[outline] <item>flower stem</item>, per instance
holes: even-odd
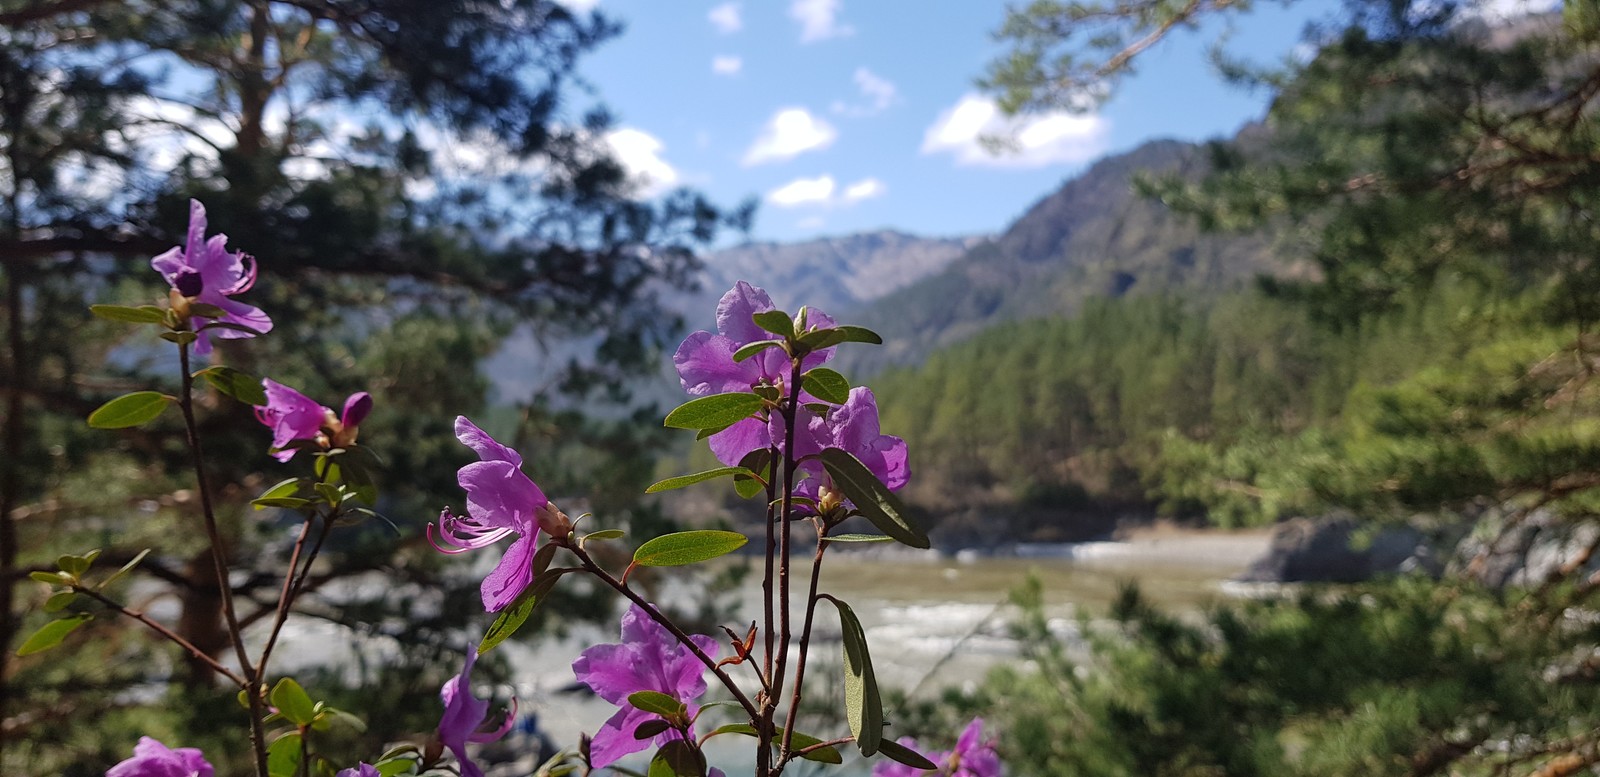
[[[175,632],[158,622],[151,619],[142,612],[130,609],[93,589],[81,586],[72,586],[73,591],[100,602],[116,613],[132,619],[146,626],[182,648],[216,672],[243,687],[247,684],[245,679]]]
[[[807,664],[809,647],[818,597],[821,567],[827,543],[824,536],[825,527],[821,519],[814,518],[813,522],[817,531],[817,548],[812,562],[810,588],[806,604],[806,612],[799,643],[796,672],[785,729],[781,746],[778,766],[780,770],[791,760],[801,754],[792,751],[792,739],[802,697],[803,678]]]
[[[191,453],[206,531],[210,543],[214,569],[226,624],[245,680],[244,689],[249,710],[251,743],[258,777],[268,777],[267,758],[259,688],[260,680],[249,661],[235,609],[222,538],[216,520],[204,466],[204,456],[193,408],[193,379],[190,368],[189,343],[181,343],[179,347],[181,378],[180,407],[185,423],[187,440]]]

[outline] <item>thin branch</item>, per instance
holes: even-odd
[[[195,658],[201,661],[214,671],[226,677],[243,688],[247,685],[245,679],[184,638],[158,622],[151,619],[141,611],[133,610],[126,607],[93,589],[81,586],[72,586],[73,591],[98,601],[119,614],[132,619],[146,626],[184,649]]]

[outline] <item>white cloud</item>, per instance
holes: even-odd
[[[1492,22],[1503,22],[1527,15],[1549,12],[1560,7],[1560,0],[1481,0],[1483,1],[1468,9],[1467,13],[1479,15]]]
[[[852,116],[870,116],[886,109],[897,100],[897,89],[893,83],[873,73],[865,67],[858,67],[853,76],[862,100],[861,104],[849,104],[842,101],[835,101],[830,108],[836,113]]]
[[[806,206],[829,208],[852,205],[861,201],[883,195],[886,191],[885,183],[875,178],[866,178],[844,187],[842,192],[833,176],[825,174],[815,178],[799,178],[768,193],[767,200],[775,206],[783,208]]]
[[[836,139],[837,133],[831,125],[813,116],[803,108],[783,108],[773,115],[743,158],[742,165],[749,166],[789,159],[807,151],[825,148]]]
[[[713,73],[721,75],[734,75],[740,72],[742,68],[742,59],[737,56],[726,56],[721,55],[713,57],[711,68]]]
[[[613,155],[626,171],[637,187],[642,196],[653,196],[661,193],[678,183],[680,176],[674,168],[661,158],[660,153],[665,147],[657,138],[641,130],[630,128],[621,128],[607,133],[605,139]]]
[[[843,200],[847,203],[852,203],[881,196],[886,193],[886,185],[878,179],[869,177],[846,187],[843,193]]]
[[[592,10],[598,5],[600,0],[558,0],[559,3],[574,13],[587,13]]]
[[[715,28],[722,34],[732,34],[742,29],[742,22],[739,2],[727,2],[713,8],[708,14],[708,19]]]
[[[779,207],[792,207],[810,204],[826,204],[831,201],[837,184],[831,174],[809,179],[803,178],[795,180],[767,194],[768,201]]]
[[[840,0],[793,0],[790,5],[789,15],[801,24],[801,43],[809,43],[854,34],[854,28],[839,23],[836,18],[841,6]]]
[[[992,100],[973,94],[967,94],[953,107],[944,111],[926,131],[921,148],[923,154],[951,153],[959,165],[1002,167],[1033,167],[1084,162],[1097,156],[1104,151],[1109,123],[1097,114],[1054,112],[1037,116],[1012,118],[1004,116]],[[1012,147],[993,154],[979,142],[984,137],[1008,139]]]

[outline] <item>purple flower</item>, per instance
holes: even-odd
[[[790,361],[783,349],[771,348],[742,362],[735,362],[732,355],[746,344],[778,337],[755,325],[753,314],[776,309],[766,291],[740,280],[719,301],[717,312],[718,334],[698,330],[686,338],[674,354],[674,363],[685,391],[693,396],[746,391],[763,384],[783,387],[790,377]],[[711,450],[726,465],[735,466],[750,451],[770,446],[770,439],[765,421],[750,417],[708,438]],[[813,309],[807,313],[807,329],[835,327],[836,322],[824,312]],[[820,365],[832,357],[835,348],[826,348],[808,355],[801,366],[807,370]]]
[[[935,753],[928,758],[939,767],[936,771],[923,770],[886,760],[880,761],[873,767],[872,777],[920,777],[924,775],[937,775],[941,777],[1001,777],[1001,765],[993,740],[981,740],[982,718],[976,718],[969,723],[960,736],[954,750]],[[899,744],[915,750],[916,742],[909,738],[900,738]]]
[[[134,749],[134,756],[117,764],[108,770],[105,777],[213,777],[213,768],[203,757],[201,751],[195,748],[185,748],[171,749],[155,739],[143,736]]]
[[[335,777],[381,777],[380,771],[373,765],[363,762],[354,767],[347,768],[339,771]]]
[[[634,732],[640,724],[659,717],[631,706],[628,701],[629,694],[646,690],[664,693],[686,703],[691,719],[698,709],[693,702],[706,692],[705,666],[688,647],[683,645],[665,628],[654,621],[639,607],[633,605],[621,620],[621,643],[596,645],[584,651],[572,666],[578,681],[587,685],[604,700],[621,708],[592,737],[591,760],[594,767],[602,767],[649,746],[649,741],[635,739]],[[719,647],[712,637],[695,635],[690,637],[703,652],[714,657]],[[654,738],[658,747],[682,736],[678,731],[670,729]]]
[[[278,460],[286,462],[294,456],[298,449],[287,447],[297,440],[319,441],[323,447],[345,447],[356,441],[360,422],[370,413],[373,401],[367,392],[358,392],[347,397],[342,415],[335,415],[332,410],[315,402],[296,390],[268,379],[263,379],[262,384],[269,403],[255,409],[257,419],[273,429],[273,454]]]
[[[224,311],[220,321],[248,328],[251,332],[220,328],[211,332],[199,332],[195,344],[195,354],[204,355],[211,351],[210,334],[226,339],[247,338],[270,331],[274,324],[261,309],[228,299],[249,290],[255,282],[257,270],[255,260],[242,252],[229,252],[226,248],[226,235],[204,236],[207,224],[204,206],[198,200],[191,200],[189,225],[185,246],[173,248],[154,258],[151,264],[181,296],[214,306]]]
[[[906,444],[902,438],[881,434],[875,397],[868,387],[851,388],[846,402],[821,416],[803,407],[798,412],[795,448],[795,457],[800,458],[819,453],[826,448],[836,448],[852,454],[892,491],[898,491],[908,483],[910,477]],[[832,485],[825,469],[815,458],[801,463],[800,469],[811,476],[796,484],[796,494],[815,499],[819,485]],[[782,418],[774,418],[771,422],[773,435],[782,435]]]
[[[517,537],[494,569],[482,582],[481,595],[485,609],[490,612],[501,610],[515,600],[533,580],[532,561],[539,535],[538,515],[549,503],[542,490],[521,471],[522,458],[513,450],[496,441],[463,416],[456,419],[455,430],[458,439],[477,453],[481,460],[462,467],[458,472],[458,482],[468,495],[468,516],[456,516],[448,508],[441,513],[437,531],[445,545],[434,539],[434,526],[429,524],[429,538],[437,549],[447,553],[458,553],[487,546],[513,534]]]
[[[480,731],[488,712],[489,702],[475,698],[471,692],[470,675],[478,652],[469,645],[466,652],[466,661],[463,671],[442,685],[440,693],[445,709],[438,728],[441,743],[455,755],[460,765],[461,777],[483,777],[483,770],[468,758],[465,747],[468,742],[477,743],[493,742],[504,736],[510,729],[515,716],[515,703],[498,729]],[[358,777],[368,777],[363,771]]]

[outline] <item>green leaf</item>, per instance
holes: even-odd
[[[242,332],[254,335],[260,335],[264,333],[260,331],[243,325],[223,321],[213,321],[200,327],[198,331],[206,331],[214,329],[223,329]]]
[[[843,644],[846,711],[850,730],[862,754],[869,756],[876,752],[880,744],[883,723],[881,698],[872,666],[864,629],[850,607],[842,601],[828,596],[839,611]]]
[[[821,452],[820,459],[835,485],[878,530],[898,541],[915,548],[926,549],[931,545],[926,534],[911,522],[901,501],[855,456],[839,448],[827,448]]]
[[[299,490],[301,482],[301,478],[288,478],[274,485],[260,494],[259,499],[275,498],[292,496]]]
[[[635,739],[642,740],[650,739],[664,732],[671,727],[665,720],[658,719],[650,719],[643,722],[635,728],[634,733]]]
[[[831,746],[808,752],[800,757],[816,762],[832,764],[842,764],[842,756],[836,748]],[[714,730],[709,736],[725,733],[735,733],[753,737],[757,737],[757,730],[748,723],[736,723],[722,726]],[[791,745],[796,751],[822,743],[821,739],[797,731],[791,735]],[[781,731],[774,741],[781,744]]]
[[[85,612],[52,621],[41,628],[24,641],[15,654],[19,656],[26,656],[56,647],[72,632],[93,618]]]
[[[193,315],[206,318],[221,318],[227,315],[227,312],[218,306],[207,303],[197,302],[189,302],[189,309]]]
[[[53,585],[62,585],[70,582],[70,576],[63,577],[63,573],[55,572],[33,571],[29,573],[29,577],[35,581]]]
[[[104,429],[113,429],[137,426],[148,422],[161,415],[168,405],[177,401],[174,397],[153,391],[141,391],[127,394],[111,400],[98,408],[88,416],[87,422],[90,427]]]
[[[708,396],[689,401],[670,412],[664,420],[664,426],[671,428],[692,429],[697,430],[715,427],[726,427],[752,416],[765,406],[765,402],[753,393],[734,392]]]
[[[146,548],[137,554],[129,561],[116,571],[104,579],[96,586],[96,590],[102,590],[118,579],[134,569],[146,556],[152,552],[152,549]]]
[[[144,324],[159,324],[165,322],[165,309],[153,306],[144,306],[134,307],[114,305],[91,305],[89,309],[93,315],[104,319],[121,322]]]
[[[728,426],[723,426],[721,427],[710,427],[699,430],[695,438],[697,442],[703,440],[720,432],[725,430]]]
[[[742,346],[733,353],[734,362],[742,362],[770,348],[783,346],[785,341],[777,339],[756,341]]]
[[[301,753],[302,735],[295,730],[278,737],[268,748],[268,772],[271,777],[297,777],[301,763]]]
[[[271,703],[286,720],[297,725],[310,725],[316,717],[316,705],[299,684],[291,678],[286,677],[279,680],[272,690],[269,698]]]
[[[882,337],[872,330],[863,327],[845,325],[836,329],[845,334],[844,342],[855,342],[879,345],[883,343]]]
[[[192,344],[198,337],[197,333],[193,331],[170,331],[162,332],[159,336],[163,339],[181,345],[185,345]]]
[[[659,749],[650,763],[647,777],[704,777],[708,771],[703,754],[683,740],[675,739]]]
[[[767,448],[760,448],[749,453],[741,460],[740,466],[751,472],[751,476],[735,476],[734,490],[740,497],[748,499],[757,496],[765,491],[766,486],[762,479],[770,475],[771,467],[771,450]]]
[[[57,564],[60,569],[75,577],[83,575],[90,567],[91,563],[90,559],[85,556],[67,554],[58,557]]]
[[[841,405],[848,401],[850,388],[848,380],[841,373],[825,367],[817,367],[805,373],[802,378],[802,388],[823,401]]]
[[[269,508],[279,508],[297,510],[311,504],[311,500],[294,497],[271,497],[252,500],[251,504],[258,510]]]
[[[378,770],[381,777],[398,777],[411,773],[416,763],[415,758],[402,757],[381,761],[374,765]]]
[[[669,719],[686,717],[687,709],[685,703],[670,695],[652,690],[642,690],[630,694],[627,698],[630,705],[640,710]]]
[[[625,536],[625,531],[620,529],[613,528],[609,529],[604,529],[589,533],[580,538],[580,544],[585,543],[591,540],[608,540],[621,538]]]
[[[262,381],[249,373],[228,366],[218,365],[203,369],[195,373],[195,377],[200,377],[220,392],[240,401],[253,406],[265,406],[267,401]]]
[[[822,539],[829,542],[862,543],[893,542],[894,538],[883,535],[877,535],[853,533],[827,536]]]
[[[803,335],[798,339],[798,343],[805,351],[813,352],[837,345],[845,341],[846,334],[836,328],[814,330]]]
[[[722,467],[714,469],[686,475],[665,479],[653,484],[646,489],[645,493],[654,493],[681,488],[722,477],[744,474],[749,475],[754,474],[742,467]]]
[[[563,573],[559,571],[536,574],[532,582],[522,594],[502,611],[486,632],[478,647],[478,654],[482,655],[492,649],[515,633],[544,601]],[[554,544],[545,547],[555,548]]]
[[[669,534],[657,537],[646,542],[635,551],[633,559],[637,565],[650,567],[679,566],[696,563],[727,554],[745,545],[749,540],[743,535],[735,532],[718,530],[697,530]]]
[[[883,755],[902,764],[918,769],[932,771],[939,767],[921,754],[884,737],[879,741],[878,750]]]
[[[77,592],[68,590],[70,591],[59,591],[52,594],[45,602],[43,606],[44,611],[48,613],[56,613],[68,607],[78,596]]]
[[[756,313],[752,315],[752,319],[756,325],[765,330],[786,339],[792,339],[796,336],[793,319],[787,313],[781,310],[771,310]]]

